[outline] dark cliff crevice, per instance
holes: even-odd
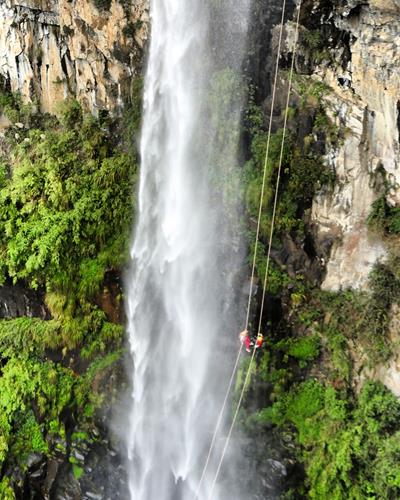
[[[398,136],[398,140],[400,144],[400,101],[398,101],[397,104],[397,120]]]
[[[281,4],[276,2],[266,2],[259,0],[255,0],[253,4],[250,24],[251,28],[249,38],[249,43],[248,56],[246,59],[247,73],[251,81],[255,84],[256,92],[255,98],[257,102],[264,101],[267,97],[271,95],[271,89],[275,65],[275,61],[272,56],[272,45],[273,37],[272,28],[280,24],[282,17]],[[287,1],[287,8],[285,18],[285,22],[291,18],[296,4],[293,0]]]

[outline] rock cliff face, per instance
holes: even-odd
[[[313,205],[312,218],[321,239],[330,239],[333,243],[323,288],[329,290],[352,287],[364,288],[372,265],[377,261],[385,258],[386,251],[381,241],[367,230],[366,223],[372,204],[382,192],[382,172],[388,186],[387,201],[391,206],[398,206],[400,202],[399,138],[400,88],[400,53],[399,49],[400,15],[400,3],[396,1],[377,1],[366,2],[347,2],[332,9],[333,24],[348,41],[349,56],[343,65],[336,59],[340,51],[333,49],[329,55],[331,62],[322,62],[315,70],[314,77],[326,83],[330,88],[325,97],[326,105],[330,117],[342,132],[343,139],[340,144],[330,149],[326,160],[336,172],[336,182],[333,192],[317,196]]]
[[[310,215],[317,255],[323,258],[324,273],[320,273],[320,260],[307,254],[295,261],[297,247],[289,237],[283,247],[291,260],[283,263],[295,274],[307,259],[318,268],[318,284],[322,275],[322,289],[335,291],[348,288],[364,289],[370,272],[376,262],[387,258],[389,251],[383,239],[368,228],[367,221],[374,201],[384,194],[390,207],[400,207],[400,0],[304,0],[298,64],[298,71],[325,85],[324,107],[341,140],[326,140],[324,145],[325,163],[336,174],[332,188],[321,190],[314,198]],[[117,114],[129,97],[132,78],[141,74],[144,51],[149,31],[148,0],[0,0],[0,74],[12,90],[20,92],[26,101],[37,102],[43,112],[54,112],[58,103],[69,96],[76,97],[86,109],[97,115],[102,109]],[[263,98],[272,92],[269,84],[274,62],[271,52],[273,26],[279,23],[281,3],[255,0],[254,24],[259,23],[261,28],[254,29],[256,39],[249,50],[249,65]],[[114,448],[100,442],[103,448],[110,451],[111,460],[102,451],[77,450],[86,460],[83,494],[67,488],[80,488],[69,469],[64,475],[60,464],[60,477],[51,481],[57,498],[79,498],[87,493],[89,498],[102,498],[111,483],[102,486],[94,471],[101,471],[107,479],[110,460],[114,469],[121,468]],[[47,317],[48,313],[41,301],[19,288],[0,289],[0,317],[8,318],[21,315]],[[400,359],[396,352],[388,362],[366,368],[363,360],[355,354],[351,361],[357,385],[369,378],[380,380],[400,397]],[[392,306],[389,343],[396,347],[399,342],[400,315],[398,306]],[[104,294],[97,301],[113,320],[121,320],[108,295]],[[39,460],[32,476],[40,477],[40,489],[46,475],[50,476],[52,464],[45,471],[45,460]],[[277,445],[268,461],[268,470],[261,475],[269,481],[268,472],[284,452]],[[317,49],[305,42],[315,31],[323,34]],[[105,443],[109,438],[105,423],[101,417],[101,436]],[[287,39],[293,38],[294,26],[292,22],[287,24]],[[0,116],[0,132],[12,124]],[[260,440],[259,461],[265,456],[264,444]],[[251,454],[258,460],[258,452],[252,447]],[[267,484],[265,490],[272,491],[276,486]],[[291,13],[294,2],[288,1]],[[123,472],[121,476],[117,481],[124,483]],[[121,384],[115,386],[115,396]],[[316,56],[311,50],[322,52]]]
[[[400,3],[394,0],[372,0],[367,3],[358,1],[334,2],[319,20],[324,2],[306,2],[304,9],[316,13],[312,23],[330,24],[346,36],[349,54],[345,62],[336,60],[342,53],[340,46],[332,47],[329,62],[323,60],[315,70],[313,76],[331,87],[325,98],[328,112],[335,123],[344,132],[341,144],[330,149],[327,160],[336,173],[337,181],[333,192],[319,194],[313,203],[312,217],[319,239],[333,242],[322,288],[333,290],[349,287],[363,288],[370,270],[376,261],[385,257],[386,251],[382,243],[367,230],[365,223],[373,202],[380,195],[379,184],[373,180],[383,167],[390,187],[388,201],[392,206],[400,203],[399,139],[400,93],[399,51]],[[112,1],[107,11],[97,7],[108,2],[73,0],[2,0],[0,4],[0,72],[14,91],[20,91],[26,100],[38,100],[43,111],[54,112],[56,104],[68,96],[76,96],[85,107],[96,114],[103,109],[117,112],[129,94],[131,76],[140,73],[144,46],[148,36],[148,0]]]
[[[310,220],[316,237],[316,245],[324,259],[325,273],[321,286],[323,290],[336,291],[349,288],[360,290],[368,288],[368,278],[375,263],[386,261],[397,242],[385,240],[382,235],[368,227],[367,221],[375,201],[383,195],[389,207],[400,207],[400,2],[396,0],[342,1],[326,2],[322,0],[305,1],[300,37],[298,68],[300,73],[308,73],[312,79],[327,86],[323,97],[324,107],[340,139],[332,142],[327,138],[325,145],[325,161],[336,177],[332,189],[323,189],[314,197]],[[352,359],[356,385],[361,386],[364,381],[371,378],[383,382],[395,395],[400,396],[399,360],[397,350],[399,331],[398,308],[394,307],[387,313],[392,318],[389,339],[394,352],[390,360],[371,368],[355,354]],[[312,50],[306,41],[317,30],[323,37]],[[286,30],[289,47],[294,27],[289,23]],[[305,69],[305,62],[312,60],[316,62]]]
[[[88,109],[96,114],[101,110],[118,111],[129,94],[131,77],[140,73],[143,49],[148,35],[148,0],[115,1],[108,2],[79,0],[1,0],[0,5],[0,74],[8,81],[12,91],[20,91],[27,101],[38,101],[42,111],[53,112],[57,103],[69,96],[75,96]]]

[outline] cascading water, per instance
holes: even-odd
[[[219,182],[234,166],[237,149],[241,96],[239,90],[228,97],[229,109],[224,112],[230,118],[224,123],[210,118],[209,83],[216,70],[216,53],[221,61],[226,56],[231,69],[220,72],[220,79],[239,71],[246,32],[248,9],[247,1],[221,0],[216,8],[214,0],[151,0],[151,23],[152,33],[144,96],[144,113],[141,142],[141,171],[137,228],[131,252],[132,266],[127,282],[128,294],[127,309],[129,338],[133,360],[133,397],[128,430],[128,471],[131,500],[192,500],[227,383],[231,360],[229,346],[236,341],[235,320],[228,311],[232,297],[229,266],[234,260],[234,246],[227,236],[234,233],[224,210]],[[217,140],[218,124],[230,128],[230,141]],[[229,166],[226,172],[215,172],[221,152]],[[208,498],[209,481],[205,481],[200,498]],[[223,492],[216,492],[213,498],[223,498]]]

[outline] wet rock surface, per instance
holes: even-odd
[[[11,319],[24,316],[31,317],[37,317],[43,319],[49,319],[49,314],[44,303],[44,294],[38,291],[38,292],[25,288],[20,285],[5,285],[0,288],[0,318],[5,319]]]
[[[293,457],[292,443],[285,443],[282,435],[271,429],[266,429],[256,434],[252,433],[251,428],[247,436],[238,436],[229,443],[231,449],[226,462],[236,465],[230,471],[225,469],[221,475],[221,483],[229,498],[242,498],[248,500],[279,500],[288,489],[295,484],[297,477],[301,473]],[[242,457],[241,461],[237,461],[237,457]],[[237,474],[232,475],[233,469]]]
[[[399,164],[400,160],[399,133],[399,99],[400,89],[398,35],[400,28],[400,13],[397,1],[344,1],[306,0],[302,4],[296,62],[296,71],[299,76],[309,78],[309,82],[319,82],[326,87],[322,98],[324,109],[341,140],[329,141],[326,137],[316,138],[327,167],[336,176],[333,189],[321,189],[314,198],[309,222],[314,246],[322,267],[322,289],[335,291],[346,288],[365,289],[370,271],[375,263],[386,259],[387,253],[382,241],[368,230],[367,221],[374,201],[383,194],[383,183],[387,189],[387,201],[390,206],[399,206]],[[257,18],[254,22],[253,40],[250,45],[252,78],[257,83],[265,118],[270,115],[272,78],[280,28],[279,10],[275,4],[268,7],[262,2],[257,3]],[[280,63],[282,72],[278,81],[277,102],[273,131],[281,127],[287,84],[285,73],[289,68],[294,45],[295,23],[290,19],[294,5],[288,4],[289,17],[284,26],[283,52]],[[297,123],[303,124],[297,134],[311,134],[310,125],[315,117],[303,115],[301,111]],[[299,107],[299,100],[293,92],[291,104]],[[269,16],[267,21],[264,16],[267,11]],[[299,245],[294,253],[299,255]]]

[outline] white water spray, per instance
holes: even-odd
[[[216,63],[211,55],[212,23],[216,21],[210,13],[213,0],[151,0],[152,33],[144,96],[144,115],[141,142],[141,172],[137,229],[131,252],[132,268],[128,281],[127,309],[129,338],[133,360],[133,399],[128,428],[129,484],[131,500],[189,500],[193,499],[226,385],[231,359],[226,347],[236,340],[235,321],[228,312],[232,296],[228,269],[233,260],[232,243],[225,239],[230,229],[221,233],[221,228],[226,226],[222,204],[216,195],[214,165],[215,147],[222,148],[232,170],[236,154],[241,99],[239,94],[230,97],[229,111],[230,123],[225,123],[235,141],[223,145],[216,140],[216,128],[206,118],[208,84]],[[224,33],[222,42],[229,47],[229,36],[235,39],[235,54],[230,54],[235,72],[240,68],[242,55],[237,46],[243,47],[247,23],[247,1],[241,0],[240,7],[227,0],[224,8],[219,7],[218,34]],[[208,483],[206,479],[200,498],[208,498]],[[225,348],[225,360],[221,354],[221,346]],[[223,493],[217,492],[215,498],[223,498]]]

